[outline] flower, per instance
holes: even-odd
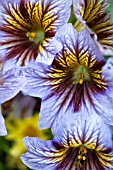
[[[29,61],[34,60],[44,62],[48,64],[50,64],[55,56],[53,54],[57,52],[61,48],[61,44],[56,41],[58,40],[53,39],[54,36],[57,31],[61,26],[67,22],[69,17],[70,11],[71,0],[58,0],[60,1],[54,0],[49,0],[45,1],[45,0],[32,1],[20,0],[19,2],[15,2],[13,1],[5,5],[4,6],[4,10],[0,12],[2,12],[3,18],[1,21],[2,22],[0,27],[1,33],[1,49],[6,51],[6,60],[9,59],[13,59],[17,63],[22,66],[28,63]]]
[[[85,0],[73,0],[74,13],[78,20],[77,21],[75,24],[75,28],[78,30],[79,30],[84,26],[86,27],[89,32],[90,32],[101,52],[106,55],[110,55],[113,54],[113,25],[111,22],[110,14],[109,14],[105,11],[108,6],[109,6],[108,1],[109,0]]]
[[[55,135],[53,140],[45,141],[35,138],[25,137],[23,141],[28,151],[27,153],[22,154],[21,158],[24,164],[28,166],[29,168],[39,170],[45,169],[58,170],[90,170],[88,169],[95,170],[107,170],[111,168],[113,168],[113,150],[112,145],[111,134],[108,127],[104,124],[100,117],[94,114],[90,117],[85,118],[85,116],[82,117],[78,115],[78,117],[68,118],[68,121],[65,121],[63,125],[60,127]]]
[[[63,117],[67,114],[71,116],[72,115],[78,113],[90,114],[94,113],[98,114],[104,118],[106,123],[113,125],[113,107],[107,97],[105,93],[107,88],[107,84],[104,80],[102,73],[102,67],[105,63],[103,56],[99,52],[89,34],[85,29],[77,33],[71,24],[67,24],[58,31],[57,37],[59,41],[63,44],[63,49],[58,53],[57,53],[55,58],[51,66],[48,66],[44,64],[31,63],[27,67],[23,69],[26,79],[26,84],[23,89],[25,93],[35,97],[41,97],[42,99],[40,114],[39,123],[39,128],[45,128],[50,127],[54,132],[62,122]]]
[[[0,136],[3,136],[7,134],[6,127],[5,126],[4,119],[1,112],[1,105],[0,108]]]

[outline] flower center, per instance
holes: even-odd
[[[77,158],[76,167],[82,167],[85,162],[85,161],[87,157],[87,148],[83,146],[80,146],[79,153]]]
[[[80,146],[78,155],[76,165],[76,167],[83,167],[83,166],[86,162],[88,152],[89,148],[90,150],[94,150],[95,149],[95,145],[92,144],[92,145],[87,148],[85,147],[87,146],[82,145]]]
[[[85,80],[90,80],[90,76],[86,68],[82,65],[81,64],[78,68],[78,70],[74,72],[74,74],[73,79],[74,79],[72,83],[75,84],[80,83],[78,84],[82,84],[84,81]]]
[[[26,35],[29,39],[29,40],[34,42],[35,44],[40,45],[44,39],[45,38],[45,34],[44,31],[40,31],[36,32],[37,31],[33,31],[31,32],[27,32]]]

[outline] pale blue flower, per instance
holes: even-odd
[[[54,54],[59,51],[62,47],[60,43],[54,38],[55,34],[59,28],[67,22],[70,16],[70,12],[71,0],[36,0],[32,1],[28,0],[24,0],[16,1],[16,2],[12,0],[10,3],[6,3],[3,10],[1,10],[1,16],[3,16],[1,22],[0,30],[1,30],[0,36],[1,36],[0,42],[1,46],[1,52],[4,51],[6,52],[5,58],[6,60],[10,59],[14,59],[16,64],[20,65],[24,65],[28,63],[30,61],[35,60],[38,62],[40,61],[50,65],[54,57]]]
[[[57,131],[53,140],[47,141],[40,140],[39,138],[35,138],[25,137],[24,140],[25,147],[27,148],[28,152],[22,155],[21,158],[24,164],[28,166],[30,168],[34,170],[68,170],[108,170],[113,169],[113,150],[112,145],[111,134],[108,128],[102,121],[99,116],[98,116],[94,114],[90,117],[85,118],[85,116],[72,117],[72,118],[69,117],[67,121],[65,120],[63,125]]]
[[[63,49],[58,53],[56,55],[52,65],[48,66],[44,64],[40,63],[31,63],[25,68],[23,68],[26,78],[26,84],[23,90],[26,94],[36,97],[42,98],[39,122],[39,128],[51,128],[54,132],[61,123],[63,118],[67,113],[71,117],[72,114],[82,113],[83,114],[89,114],[95,113],[99,115],[104,119],[107,124],[113,125],[113,106],[106,95],[105,91],[108,87],[106,82],[103,77],[102,72],[102,67],[105,63],[104,57],[100,54],[88,32],[84,29],[80,32],[76,32],[71,24],[67,24],[58,31],[56,35],[57,39],[63,44]]]

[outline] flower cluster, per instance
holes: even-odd
[[[0,33],[0,51],[2,55],[1,59],[3,68],[1,68],[0,87],[1,96],[0,99],[0,104],[14,97],[20,91],[25,95],[41,98],[41,105],[38,124],[40,129],[50,128],[53,134],[53,140],[42,140],[36,137],[24,137],[24,144],[28,151],[22,155],[21,159],[25,165],[34,170],[91,170],[113,170],[113,154],[112,137],[113,115],[113,78],[112,74],[113,66],[113,61],[112,56],[106,63],[105,55],[113,56],[113,24],[111,23],[110,14],[105,11],[109,4],[107,0],[34,0],[17,0],[16,2],[9,0],[3,3],[0,9],[1,14]],[[0,135],[6,135],[6,130],[3,117],[0,114]],[[71,14],[72,12],[75,18],[75,23],[70,23]]]

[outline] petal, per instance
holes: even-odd
[[[39,124],[38,124],[40,129],[44,129],[48,127],[48,128],[52,128],[53,134],[56,130],[56,128],[62,124],[62,118],[63,120],[66,114],[71,115],[71,113],[73,109],[73,107],[68,107],[68,112],[66,112],[67,108],[67,107],[69,104],[69,100],[67,100],[67,101],[63,106],[62,102],[63,96],[59,98],[58,96],[54,96],[50,98],[45,101],[42,100],[40,113],[39,116]],[[65,92],[64,95],[65,97]]]
[[[101,117],[105,122],[105,123],[109,125],[113,125],[113,113],[112,115],[113,111],[113,106],[110,100],[109,99],[108,95],[106,95],[107,93],[107,89],[104,94],[100,94],[93,96],[92,97],[93,102],[94,106],[94,108],[96,112],[100,117],[101,115]]]
[[[54,16],[55,20],[54,18],[54,22],[50,22],[49,25],[50,23],[50,28],[53,27],[55,31],[56,29],[56,32],[59,28],[61,26],[68,22],[69,16],[70,18],[70,13],[71,9],[70,7],[72,4],[72,0],[58,0],[60,1],[54,0],[47,0],[49,1],[40,0],[39,4],[42,5],[42,8],[44,3],[45,8],[42,9],[47,10],[47,15],[45,15],[43,23],[45,21],[47,21],[49,15],[50,16]],[[53,21],[51,19],[51,17],[49,21]],[[42,13],[44,12],[43,10]]]
[[[52,142],[53,141],[43,141],[37,138],[33,138],[27,137],[25,138],[24,139],[24,143],[28,151],[28,152],[22,155],[21,158],[24,164],[26,164],[29,168],[34,169],[38,169],[40,170],[45,169],[43,170],[49,169],[54,170],[57,168],[55,168],[57,164],[55,163],[57,163],[61,160],[64,153],[65,153],[65,148],[63,151],[62,148],[60,153],[54,146]]]
[[[60,28],[58,32],[57,32],[55,37],[63,44],[65,50],[67,50],[67,51],[75,53],[77,55],[76,53],[80,54],[78,53],[82,52],[81,53],[85,52],[86,48],[88,52],[92,57],[93,58],[97,58],[99,60],[104,60],[104,58],[100,52],[98,50],[95,44],[90,35],[87,31],[86,29],[82,29],[79,33],[76,31],[72,25],[73,24],[66,24]],[[78,51],[78,52],[75,51],[79,50]]]
[[[63,146],[68,147],[68,146],[73,147],[77,147],[83,144],[88,148],[91,149],[90,147],[93,145],[97,148],[104,146],[107,148],[112,148],[112,140],[111,132],[109,128],[103,121],[96,113],[92,113],[92,115],[87,114],[86,112],[87,112],[85,108],[84,111],[84,115],[82,109],[80,114],[79,112],[77,115],[72,114],[65,117],[63,121],[62,120],[62,125],[57,128],[55,135],[54,140],[60,141],[60,144],[61,142]]]
[[[47,82],[43,81],[47,79],[46,71],[44,70],[49,70],[49,66],[45,64],[41,63],[32,62],[30,63],[24,68],[22,68],[22,72],[23,71],[26,78],[26,83],[22,90],[22,92],[29,95],[34,97],[38,97],[42,98],[46,96],[47,94],[46,95],[45,91],[49,91],[49,87]]]
[[[82,19],[80,20],[84,20],[89,23],[94,21],[94,19],[96,19],[98,15],[102,15],[105,11],[105,9],[106,9],[108,5],[108,1],[106,0],[102,0],[98,1],[100,0],[95,1],[97,0],[92,1],[90,0],[85,2],[84,0],[73,0],[74,12],[74,13],[79,20]]]
[[[0,111],[0,136],[4,136],[7,135],[7,131],[5,126],[4,119],[1,112],[1,108]]]
[[[84,103],[82,103],[80,110],[76,112],[74,110],[74,104],[71,105],[71,103],[72,99],[74,103],[73,96],[73,91],[71,91],[72,93],[69,97],[68,95],[66,102],[64,103],[61,101],[65,101],[67,93],[66,90],[61,97],[60,97],[56,95],[46,100],[42,100],[41,111],[40,110],[39,128],[42,129],[47,127],[51,127],[53,131],[54,132],[58,126],[59,126],[62,124],[62,120],[66,115],[69,116],[75,114],[75,116],[79,114],[82,116],[82,111],[86,116],[87,114],[89,115],[93,113],[98,114],[105,122],[106,123],[110,125],[113,125],[113,116],[112,111],[113,113],[113,107],[107,97],[106,94],[102,95],[103,94],[93,96],[91,95],[93,103],[93,105],[87,100],[87,96],[84,96],[85,100]]]
[[[75,28],[78,29],[79,29],[80,25],[82,29],[83,26],[79,23],[79,21],[84,25],[85,25],[87,29],[87,25],[88,26],[88,30],[92,35],[95,33],[97,37],[96,43],[101,51],[102,52],[106,54],[106,48],[110,50],[108,50],[108,54],[113,54],[113,45],[112,41],[113,37],[113,24],[111,23],[111,19],[109,14],[105,11],[108,6],[108,0],[98,0],[90,1],[92,0],[87,1],[83,0],[76,0],[78,1],[73,0],[74,12],[74,13],[78,20],[75,24]],[[102,47],[99,45],[98,45],[98,41],[102,46],[104,47]],[[90,27],[90,31],[89,29]],[[111,50],[111,52],[109,51]]]
[[[12,68],[8,70],[3,70],[2,74],[1,72],[0,83],[0,102],[1,104],[8,100],[9,100],[15,96],[20,90],[22,90],[23,87],[25,82],[25,77],[23,75],[22,76],[20,72],[17,68],[13,68],[12,70]]]
[[[110,57],[107,61],[105,65],[102,67],[102,71],[104,78],[106,81],[108,85],[108,88],[106,89],[106,93],[108,97],[109,101],[110,100],[113,106],[113,96],[112,98],[113,94],[112,96],[113,88],[113,73],[112,75],[113,71],[113,57]]]
[[[52,62],[54,58],[56,53],[60,51],[62,48],[62,44],[59,42],[54,38],[52,40],[45,44],[44,43],[44,47],[43,50],[41,50],[37,58],[36,57],[36,62],[40,62],[50,65]]]
[[[90,115],[94,113],[99,115],[104,121],[105,123],[109,125],[113,125],[113,106],[106,95],[106,93],[104,94],[99,94],[94,96],[91,94],[90,94],[92,98],[93,104],[93,105],[87,100],[87,96],[84,96],[85,100],[85,102],[81,104],[80,110],[75,112],[74,109],[75,105],[74,107],[73,91],[70,92],[72,93],[69,97],[68,95],[66,100],[66,96],[68,93],[65,89],[65,91],[61,97],[60,97],[57,95],[47,98],[47,100],[42,100],[40,113],[39,118],[39,128],[41,129],[48,128],[46,127],[52,128],[53,133],[55,133],[56,129],[62,124],[62,120],[66,117],[69,116],[69,117],[74,114],[76,117],[79,113],[82,117],[83,113],[86,115]]]

